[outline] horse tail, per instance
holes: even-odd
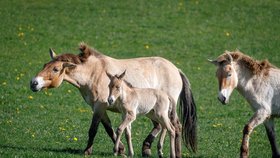
[[[180,94],[180,102],[179,111],[182,124],[182,138],[184,143],[188,150],[195,152],[196,152],[197,148],[197,123],[196,125],[197,120],[196,109],[196,105],[194,101],[193,95],[191,90],[189,80],[181,70],[179,70],[180,74],[183,84],[182,90]]]

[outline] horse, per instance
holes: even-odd
[[[279,117],[280,113],[280,70],[266,60],[258,61],[236,50],[232,52],[226,51],[215,60],[208,60],[212,63],[217,66],[216,76],[218,80],[219,85],[219,89],[218,100],[223,104],[228,104],[230,96],[235,87],[241,95],[245,98],[252,108],[254,114],[248,122],[244,127],[243,132],[243,137],[241,146],[240,151],[240,157],[245,158],[249,156],[249,138],[254,128],[263,123],[265,127],[268,138],[270,142],[272,153],[272,157],[280,157],[280,153],[277,144],[276,140],[276,136],[274,126],[274,118]]]
[[[181,157],[181,137],[188,150],[196,152],[197,146],[197,126],[196,107],[189,81],[185,74],[169,61],[160,57],[146,57],[127,59],[116,59],[105,55],[90,47],[86,44],[82,42],[79,47],[80,53],[77,55],[69,53],[65,53],[58,55],[50,48],[50,53],[51,61],[45,64],[42,70],[34,77],[30,80],[30,87],[32,91],[37,92],[43,89],[59,87],[62,83],[64,81],[68,82],[78,89],[86,103],[92,107],[93,113],[92,119],[88,134],[88,142],[83,154],[88,155],[92,154],[93,142],[97,132],[98,125],[101,122],[105,128],[105,130],[115,145],[116,135],[112,127],[111,122],[107,114],[107,110],[119,113],[118,110],[109,106],[107,100],[109,93],[108,85],[110,80],[106,74],[106,72],[113,74],[119,74],[125,70],[126,70],[128,75],[125,76],[125,80],[131,83],[133,86],[141,88],[152,88],[161,90],[165,92],[177,102],[179,98],[180,121],[176,120],[175,131],[176,135],[175,140],[176,157]],[[154,127],[144,141],[142,147],[142,156],[151,156],[151,144],[162,128],[160,126],[157,122],[152,121]],[[121,143],[118,151],[120,154],[124,152],[124,147]]]
[[[116,105],[120,112],[121,110],[123,120],[116,132],[117,133],[117,137],[114,149],[117,151],[122,134],[125,128],[126,137],[129,150],[129,156],[133,157],[134,153],[131,138],[131,123],[136,119],[136,115],[145,115],[152,120],[156,121],[160,124],[162,128],[160,141],[158,143],[158,151],[159,157],[163,157],[162,149],[163,143],[162,145],[165,135],[167,129],[170,136],[170,157],[175,158],[175,127],[173,126],[176,114],[176,102],[169,96],[163,91],[150,88],[137,88],[132,86],[131,84],[124,80],[126,70],[120,75],[114,75],[114,76],[109,73],[106,74],[110,78],[109,89],[108,103],[111,105],[115,103],[115,101],[119,101],[120,103]],[[114,154],[117,155],[117,153]]]

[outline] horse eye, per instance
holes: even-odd
[[[228,73],[228,77],[231,77],[232,74],[230,73]]]
[[[60,70],[58,68],[54,67],[53,70],[54,73],[56,73]]]

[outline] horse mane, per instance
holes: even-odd
[[[121,80],[130,88],[134,88],[131,83],[124,79]],[[116,75],[114,76],[118,79],[120,79],[120,75]]]
[[[82,42],[80,45],[79,50],[82,52],[77,55],[68,53],[67,53],[56,56],[54,60],[57,61],[70,62],[76,64],[80,64],[86,62],[89,56],[93,55],[98,58],[100,58],[104,56],[104,55],[100,53],[94,49],[91,48],[86,44]]]
[[[125,80],[123,80],[128,87],[133,88],[134,88],[131,83]]]
[[[228,53],[232,56],[233,60],[240,64],[241,65],[245,66],[248,69],[255,75],[265,74],[263,75],[267,76],[269,73],[269,69],[275,67],[275,66],[270,63],[267,59],[260,61],[254,59],[249,56],[244,54],[237,50],[238,51],[232,52],[227,52],[222,55],[225,58],[227,58],[228,55],[226,54]]]

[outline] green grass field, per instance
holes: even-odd
[[[0,5],[1,28],[0,36],[0,157],[84,157],[82,152],[86,145],[87,133],[90,123],[92,114],[91,109],[83,100],[77,90],[69,84],[64,83],[60,88],[34,93],[29,88],[29,81],[50,59],[48,50],[51,46],[57,52],[65,52],[78,53],[78,43],[84,41],[105,54],[117,58],[129,58],[145,56],[160,56],[168,59],[185,72],[191,83],[197,106],[198,122],[198,150],[197,154],[191,153],[184,148],[183,155],[189,157],[215,157],[227,158],[238,157],[243,127],[252,115],[249,105],[236,91],[232,94],[230,105],[224,106],[217,101],[218,86],[215,76],[215,67],[207,62],[207,58],[215,58],[226,50],[234,50],[238,48],[243,52],[257,59],[267,59],[280,68],[280,28],[280,0],[236,0],[232,1],[216,0],[168,0],[164,1],[158,0],[153,1],[145,0],[140,1],[134,0],[129,1],[77,0],[66,1],[46,0],[1,0]],[[263,126],[259,126],[253,133],[250,142],[250,157],[271,157],[270,146]],[[132,125],[135,156],[140,158],[142,142],[153,126],[147,118],[140,118]],[[95,140],[92,157],[113,157],[113,145],[101,124]],[[115,128],[120,124],[120,115],[110,112],[109,114]],[[156,150],[156,142],[153,146],[153,157],[157,157]],[[166,143],[164,153],[168,155],[168,143]],[[280,137],[280,129],[276,134]],[[275,127],[279,127],[278,120]]]

